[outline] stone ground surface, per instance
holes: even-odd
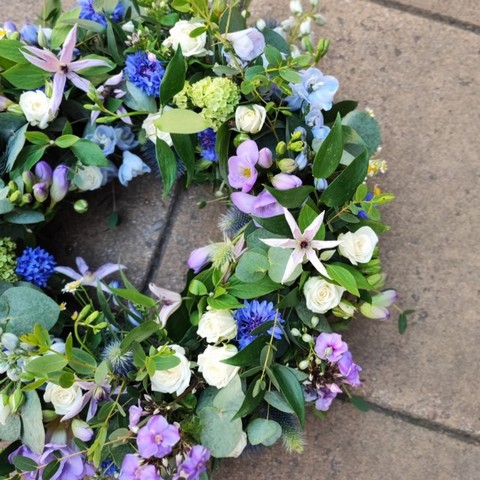
[[[307,445],[303,456],[287,455],[280,447],[246,454],[242,458],[225,462],[213,478],[282,480],[308,478],[317,479],[372,480],[388,478],[395,480],[480,479],[480,447],[478,315],[480,304],[478,239],[480,230],[477,214],[479,201],[480,99],[480,9],[476,0],[322,0],[323,12],[329,21],[320,34],[333,42],[321,69],[340,78],[340,98],[360,99],[362,107],[372,107],[384,130],[383,155],[389,162],[390,172],[381,181],[383,190],[396,192],[397,201],[384,210],[384,219],[394,227],[382,242],[384,264],[392,286],[398,288],[404,306],[417,311],[405,336],[398,336],[395,320],[384,323],[360,319],[347,335],[356,359],[364,368],[365,385],[362,394],[372,407],[366,415],[345,404],[337,404],[325,420],[309,419],[306,435]],[[111,191],[94,196],[91,204],[98,205],[97,216],[63,218],[57,225],[64,261],[73,265],[73,255],[83,255],[93,267],[107,260],[128,264],[131,278],[142,288],[149,280],[166,287],[181,289],[189,251],[219,237],[211,221],[223,210],[215,203],[200,211],[196,206],[198,201],[214,197],[206,187],[177,191],[173,197],[163,201],[157,182],[143,178],[124,191],[117,185],[115,197],[124,221],[116,231],[107,231],[105,213],[112,198]],[[2,17],[21,21],[25,12],[33,12],[38,0],[2,1]],[[252,1],[255,13],[283,19],[287,14],[288,0]]]

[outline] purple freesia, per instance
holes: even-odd
[[[249,192],[253,187],[257,179],[258,173],[254,166],[258,163],[259,155],[258,145],[252,140],[246,140],[237,147],[237,155],[230,157],[228,161],[228,167],[229,171],[228,176],[228,180],[231,186],[242,190],[242,192]]]
[[[343,381],[349,384],[354,387],[360,386],[362,383],[360,379],[359,374],[363,369],[353,361],[351,352],[347,351],[342,356],[339,360],[337,364],[340,372],[344,378]]]
[[[37,201],[41,203],[45,201],[48,198],[49,190],[48,184],[44,182],[41,182],[34,184],[32,188],[32,192],[35,199]]]
[[[231,200],[240,211],[247,213],[260,218],[267,218],[283,214],[283,208],[269,191],[264,190],[257,196],[256,196],[241,192],[235,192],[231,194]]]
[[[124,458],[122,464],[122,468],[120,473],[119,480],[161,480],[154,465],[150,465],[141,463],[141,459],[137,455],[131,454],[127,454]]]
[[[90,67],[109,66],[106,61],[98,59],[92,59],[72,61],[77,37],[77,23],[68,33],[58,57],[53,53],[47,50],[32,46],[25,47],[25,51],[20,51],[29,62],[45,71],[53,73],[53,86],[50,110],[52,115],[56,115],[62,100],[63,94],[67,79],[69,79],[76,87],[87,93],[90,91],[91,82],[79,76],[76,72]]]
[[[258,159],[258,164],[262,167],[266,169],[270,168],[272,166],[273,162],[273,155],[271,150],[270,149],[265,147],[266,148],[262,148],[259,152]]]
[[[68,166],[61,164],[56,167],[53,172],[52,177],[52,183],[50,189],[50,194],[52,206],[62,200],[66,195],[70,187],[70,181],[68,178]]]
[[[48,184],[48,185],[51,183],[52,179],[53,172],[51,167],[47,162],[42,160],[38,162],[35,166],[35,176],[40,180]]]
[[[148,420],[146,425],[139,430],[137,436],[137,444],[139,453],[142,457],[147,459],[153,457],[162,458],[171,453],[174,445],[180,440],[180,435],[178,427],[174,425],[170,425],[162,415],[155,415]]]
[[[211,261],[212,254],[215,250],[215,246],[212,244],[206,246],[195,249],[190,253],[187,263],[188,267],[193,270],[195,274],[199,272],[203,267]]]
[[[300,187],[303,182],[299,177],[285,173],[279,173],[271,178],[271,182],[274,187],[279,190],[288,190],[294,188]]]
[[[263,34],[255,28],[250,28],[238,31],[227,34],[227,38],[231,43],[236,55],[243,61],[248,62],[253,60],[262,54],[265,48],[265,39]]]
[[[348,346],[342,339],[341,335],[334,333],[328,333],[322,332],[317,338],[315,346],[315,352],[317,353],[318,357],[324,360],[327,360],[333,363],[338,361],[344,353],[348,351]]]

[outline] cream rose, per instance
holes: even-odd
[[[310,277],[304,285],[304,294],[306,301],[307,308],[313,312],[323,314],[339,305],[345,288],[329,283],[321,277]]]
[[[101,170],[98,166],[94,166],[90,165],[90,166],[81,167],[76,173],[73,179],[73,183],[82,191],[87,191],[99,189],[102,185],[103,179],[103,175]]]
[[[237,445],[234,449],[227,457],[228,458],[238,458],[243,452],[247,444],[247,435],[243,430],[239,441]]]
[[[378,241],[378,238],[374,231],[368,226],[364,226],[354,232],[349,232],[339,235],[338,239],[342,243],[337,247],[341,255],[349,259],[352,264],[356,265],[359,263],[368,263],[371,259],[376,245]]]
[[[220,347],[209,345],[202,354],[199,355],[197,360],[199,368],[199,372],[201,372],[206,382],[210,385],[220,389],[224,387],[232,380],[239,370],[239,367],[228,365],[221,361],[233,357],[237,352],[237,348],[232,345],[225,345]]]
[[[206,339],[208,343],[217,343],[217,342],[230,340],[234,338],[237,332],[237,326],[235,320],[229,310],[222,310],[212,309],[205,312],[201,317],[199,321],[197,333],[199,336]]]
[[[149,114],[146,118],[142,124],[142,128],[145,130],[146,134],[150,141],[156,144],[156,139],[158,138],[166,142],[171,147],[173,143],[170,133],[162,131],[157,128],[154,123],[157,120],[162,116],[163,112],[161,111],[154,114]],[[164,108],[168,109],[167,107]]]
[[[206,32],[192,38],[189,33],[198,28],[204,27],[204,23],[192,22],[185,20],[180,20],[169,31],[170,35],[163,43],[163,45],[171,48],[176,51],[180,44],[182,52],[185,57],[189,57],[193,56],[197,57],[204,56],[210,53],[205,47],[207,37]]]
[[[62,388],[61,386],[51,383],[47,383],[46,389],[44,395],[44,401],[52,404],[56,413],[60,415],[64,415],[70,418],[80,412],[83,400],[83,396],[82,391],[78,385],[74,384],[68,388]]]
[[[266,110],[263,106],[257,105],[251,105],[247,106],[241,106],[237,107],[235,114],[235,120],[237,129],[243,132],[250,133],[254,134],[259,132],[262,128],[265,122],[266,116]]]
[[[166,370],[157,370],[154,375],[150,377],[152,387],[152,390],[162,393],[175,393],[180,396],[188,387],[190,383],[191,375],[190,364],[185,355],[185,351],[181,346],[175,345],[171,345],[171,348],[175,351],[175,355],[181,362],[176,366]]]
[[[45,129],[48,125],[48,124],[55,116],[51,114],[50,107],[50,100],[43,91],[39,90],[34,91],[30,91],[22,93],[19,100],[19,104],[28,122],[33,126],[37,126],[41,129]]]
[[[10,415],[11,411],[11,407],[9,405],[8,400],[8,396],[6,395],[0,395],[0,425],[5,425],[7,420]]]

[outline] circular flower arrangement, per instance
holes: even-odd
[[[310,24],[323,22],[313,0],[305,10],[299,0],[291,3],[291,16],[280,23],[259,19],[254,26],[247,11],[234,1],[78,0],[78,8],[62,13],[58,8],[44,9],[41,25],[27,24],[20,30],[7,21],[0,30],[0,438],[3,442],[0,466],[2,478],[49,479],[119,478],[128,479],[206,479],[209,459],[239,456],[247,445],[271,446],[281,439],[288,450],[302,452],[302,433],[307,407],[322,417],[338,395],[362,408],[362,401],[351,392],[361,384],[360,369],[341,335],[357,314],[378,319],[388,318],[398,294],[386,289],[379,256],[378,237],[389,228],[381,222],[379,207],[394,198],[366,181],[385,171],[386,163],[377,157],[381,134],[372,113],[358,111],[353,101],[333,102],[340,83],[316,67],[328,48],[326,39],[314,43]],[[108,263],[93,271],[80,256],[75,267],[58,265],[52,254],[36,244],[37,234],[67,196],[79,214],[89,210],[83,193],[114,181],[126,186],[137,176],[158,171],[167,196],[175,182],[211,182],[224,197],[228,210],[218,222],[225,240],[196,249],[189,255],[187,286],[178,294],[151,283],[148,293],[138,291],[125,275],[123,265]],[[408,313],[398,308],[400,332],[405,329]]]

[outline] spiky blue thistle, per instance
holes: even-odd
[[[36,248],[27,247],[23,252],[21,256],[17,258],[16,274],[26,281],[30,282],[39,287],[46,287],[48,281],[51,275],[53,274],[56,262],[53,256],[41,247],[34,247]]]
[[[121,343],[119,340],[114,340],[106,345],[102,353],[101,358],[107,362],[115,374],[125,377],[134,367],[133,360],[133,354],[130,350],[122,354]]]
[[[244,227],[248,224],[251,219],[249,215],[241,211],[235,206],[231,206],[226,213],[221,216],[219,221],[218,226],[222,232],[230,238],[234,238],[240,231]]]

